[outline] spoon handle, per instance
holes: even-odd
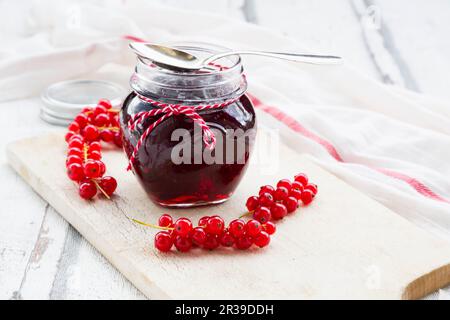
[[[312,64],[338,64],[342,63],[342,58],[337,56],[325,55],[302,54],[292,53],[272,52],[262,51],[242,50],[237,51],[230,51],[222,53],[216,54],[208,58],[204,61],[204,65],[205,65],[221,58],[231,55],[256,55],[269,57],[281,59],[290,61],[297,62]]]

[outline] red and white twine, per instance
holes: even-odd
[[[233,98],[220,103],[208,105],[195,105],[191,106],[187,105],[172,104],[160,102],[138,94],[138,98],[159,108],[140,112],[131,117],[128,123],[128,127],[130,131],[135,130],[136,126],[142,123],[147,119],[154,116],[163,115],[145,129],[144,133],[140,137],[129,160],[127,170],[131,169],[140,148],[154,128],[171,116],[183,115],[189,118],[201,127],[203,135],[203,140],[206,146],[211,149],[215,148],[216,139],[212,131],[201,116],[197,112],[199,111],[223,108],[235,102],[241,98],[239,97]]]

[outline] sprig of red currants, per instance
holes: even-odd
[[[112,176],[104,176],[106,169],[105,163],[101,161],[102,157],[101,152],[102,147],[101,142],[112,143],[118,147],[122,148],[122,140],[120,134],[118,115],[118,110],[112,108],[110,101],[102,98],[94,108],[86,107],[75,117],[73,122],[68,127],[68,131],[65,137],[68,147],[67,157],[66,162],[67,174],[70,179],[78,183],[79,189],[79,195],[83,198],[89,200],[96,196],[99,190],[108,200],[117,188],[117,182]]]
[[[182,217],[174,221],[171,215],[164,214],[159,218],[158,225],[149,224],[133,219],[137,223],[162,230],[155,235],[154,244],[157,249],[162,252],[169,252],[174,245],[179,252],[187,252],[194,247],[198,247],[209,250],[213,250],[219,247],[232,247],[242,250],[248,249],[254,245],[261,248],[267,246],[270,242],[271,236],[276,232],[276,226],[272,221],[282,219],[287,215],[294,212],[300,204],[307,205],[313,201],[318,190],[317,185],[308,182],[308,177],[304,174],[297,174],[292,182],[287,179],[280,180],[275,188],[269,185],[261,187],[258,196],[252,196],[247,199],[246,206],[249,211],[237,219],[232,220],[226,228],[223,218],[219,216],[204,216],[198,221],[198,225],[194,226],[190,219]],[[252,219],[245,221],[241,218],[252,214]]]

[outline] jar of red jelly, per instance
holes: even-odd
[[[243,176],[247,168],[256,133],[256,123],[255,112],[250,100],[246,94],[247,84],[239,55],[219,59],[207,69],[189,72],[158,67],[150,62],[138,57],[135,71],[130,80],[132,91],[125,100],[120,115],[120,123],[122,131],[125,151],[130,161],[130,166],[142,186],[153,201],[163,206],[176,207],[184,207],[222,203],[230,198]],[[230,49],[211,45],[190,43],[171,45],[196,56],[204,57]]]

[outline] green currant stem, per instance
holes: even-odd
[[[99,184],[95,179],[91,179],[98,189],[102,192],[105,197],[109,200],[111,199],[109,195],[103,190]]]
[[[88,145],[85,143],[84,142],[83,149],[83,162],[86,162],[88,158]]]
[[[106,111],[109,113],[118,113],[121,111],[118,109],[110,109]],[[93,112],[93,110],[89,111],[83,113],[87,115],[94,113]]]
[[[110,197],[99,184],[95,179],[91,179],[91,180],[106,198],[109,200],[111,199]],[[84,161],[85,163],[88,159],[88,145],[86,144],[84,144],[83,149],[83,153]]]
[[[168,227],[164,227],[152,224],[150,224],[137,220],[133,218],[131,218],[131,220],[137,223],[145,226],[162,230],[170,230],[168,231],[174,230],[174,228]]]
[[[239,219],[254,213],[255,210],[251,210],[253,211],[249,211],[243,214],[239,217]]]
[[[103,126],[101,127],[97,127],[97,129],[102,131],[103,130],[109,130],[117,132],[119,131],[119,127],[114,126],[106,127],[108,126]]]

